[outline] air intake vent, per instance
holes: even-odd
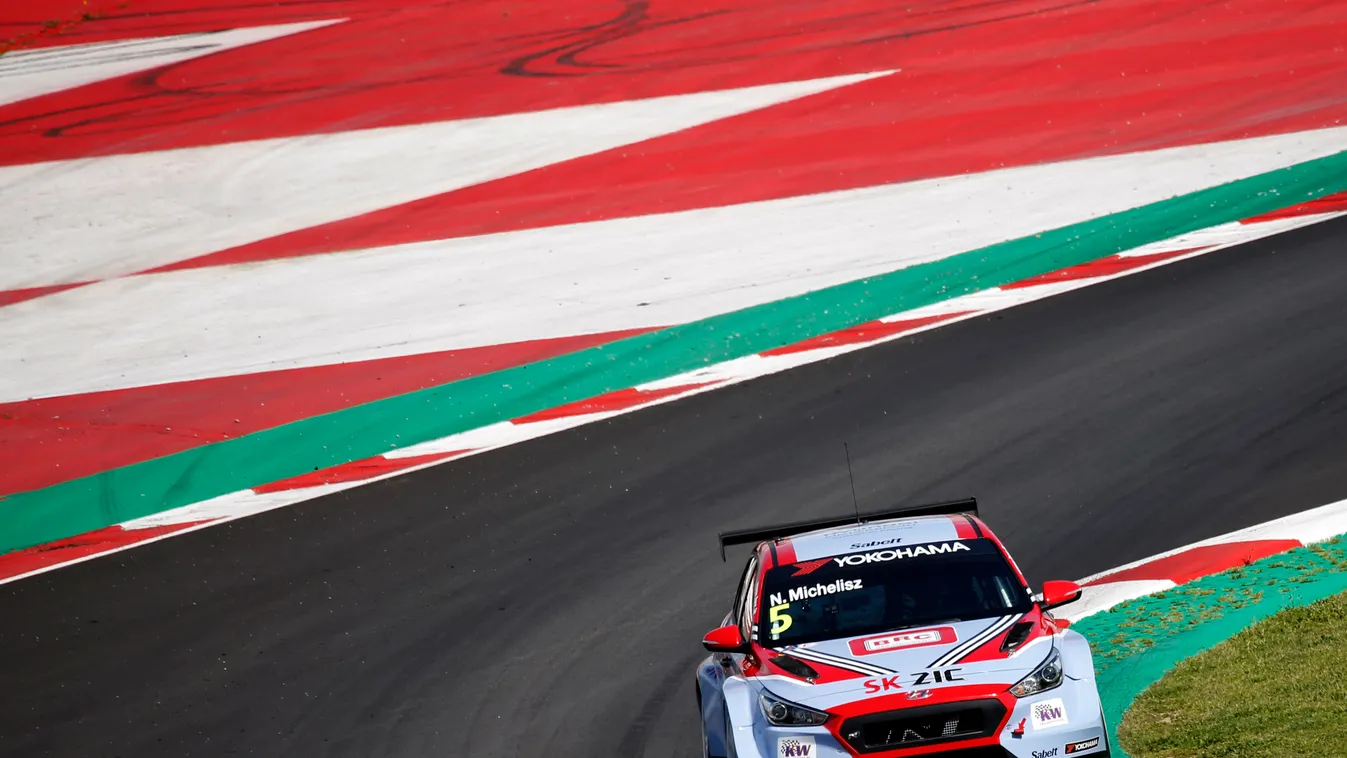
[[[1001,652],[1009,652],[1014,650],[1023,644],[1033,630],[1033,623],[1023,621],[1016,624],[1011,628],[1000,647]]]
[[[784,655],[778,655],[770,659],[773,664],[786,671],[798,677],[810,680],[817,679],[819,673],[803,662],[795,658]]]

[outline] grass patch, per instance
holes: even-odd
[[[1138,697],[1117,728],[1119,739],[1132,758],[1264,758],[1286,756],[1347,756],[1347,635],[1347,593],[1340,593],[1306,606],[1290,608],[1249,627],[1228,640],[1179,664]]]

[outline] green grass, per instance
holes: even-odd
[[[1117,729],[1120,741],[1132,758],[1278,758],[1294,756],[1347,756],[1347,593],[1340,593],[1306,606],[1287,609],[1248,628],[1228,640],[1181,663],[1137,698]]]

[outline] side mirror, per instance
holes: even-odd
[[[703,645],[708,651],[724,653],[743,653],[748,652],[749,647],[745,642],[737,625],[728,625],[709,632],[703,639]]]
[[[1044,582],[1043,590],[1039,597],[1044,611],[1077,601],[1082,595],[1082,588],[1074,582],[1053,580]]]

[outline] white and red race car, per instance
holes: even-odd
[[[705,755],[729,758],[892,758],[933,755],[964,758],[1046,758],[1072,755],[1107,756],[1110,750],[1087,639],[1050,614],[1051,609],[1078,599],[1082,590],[1072,582],[1045,582],[1042,593],[1035,595],[1001,543],[978,517],[972,499],[911,509],[721,534],[721,553],[726,545],[756,543],[740,581],[730,614],[702,642],[712,654],[697,667],[697,691]]]

